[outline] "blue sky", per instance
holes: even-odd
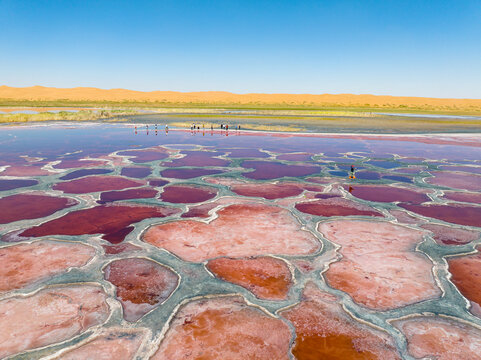
[[[256,0],[192,1],[176,0],[168,1],[0,0],[0,84],[15,86],[39,85],[61,87],[90,86],[104,88],[126,88],[145,91],[156,90],[190,91],[221,90],[239,93],[255,92],[278,93],[363,93],[420,96],[481,98],[481,0],[425,1],[421,0],[345,1],[270,1]]]

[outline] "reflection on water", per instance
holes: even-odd
[[[98,359],[126,348],[138,358],[163,358],[181,348],[187,354],[210,354],[215,358],[229,358],[230,354],[248,353],[264,359],[294,355],[303,360],[314,353],[324,357],[409,358],[412,344],[429,347],[433,358],[451,350],[429,340],[429,323],[443,321],[443,329],[455,333],[462,323],[465,344],[479,339],[481,279],[474,275],[480,265],[476,256],[463,260],[480,245],[481,136],[392,136],[248,132],[223,123],[213,127],[199,123],[181,131],[159,122],[133,126],[99,124],[0,128],[0,315],[0,358],[28,351],[27,358],[62,357],[65,350],[80,357],[89,357],[93,348]],[[456,286],[469,277],[472,289],[461,289],[465,297],[451,283],[446,261],[457,266]],[[400,318],[409,319],[416,314],[419,337],[411,337],[406,324],[399,325]],[[29,316],[28,327],[23,318],[29,310],[41,310],[42,317]],[[458,354],[470,354],[469,345],[455,343]],[[99,332],[85,331],[98,324]],[[15,334],[17,341],[8,341],[9,334]],[[348,178],[353,165],[356,178]]]
[[[375,114],[386,116],[410,117],[415,118],[427,118],[448,119],[462,119],[481,120],[481,117],[477,116],[457,115],[446,115],[430,114],[426,114],[404,113],[377,113]]]
[[[16,128],[2,129],[0,133],[0,150],[8,156],[15,154],[53,158],[57,154],[65,154],[64,158],[76,158],[140,146],[147,147],[157,145],[180,144],[191,143],[204,146],[257,148],[284,153],[303,152],[341,154],[348,152],[362,153],[374,157],[389,154],[396,154],[407,157],[418,156],[422,154],[428,159],[469,160],[480,160],[478,147],[474,147],[466,141],[441,141],[437,144],[435,140],[428,143],[421,137],[406,138],[401,141],[395,138],[353,136],[345,135],[334,136],[330,135],[320,136],[294,136],[286,133],[265,135],[261,133],[251,133],[243,131],[224,131],[214,130],[211,136],[202,136],[202,132],[178,131],[171,131],[161,140],[152,133],[142,139],[134,136],[135,128],[113,125],[109,126],[93,124],[89,126],[63,126],[59,127],[45,126],[36,126],[33,134],[30,128]],[[138,134],[142,131],[137,127]],[[147,129],[143,129],[145,136]],[[10,144],[14,145],[11,149]]]

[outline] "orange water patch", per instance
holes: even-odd
[[[257,309],[249,306],[239,297],[230,297],[214,299],[193,301],[185,306],[177,313],[158,350],[152,360],[167,359],[250,359],[265,360],[287,359],[291,335],[288,326],[282,321],[269,316]]]
[[[474,311],[477,315],[481,317],[480,306],[481,308],[481,253],[476,253],[478,254],[452,258],[448,259],[449,271],[452,275],[451,281],[455,284],[459,291],[469,300],[470,300]]]
[[[356,322],[345,313],[337,298],[332,295],[322,292],[310,282],[304,290],[302,301],[294,307],[280,313],[295,325],[296,339],[292,351],[293,355],[299,360],[329,359],[342,360],[353,359],[364,360],[377,359],[381,360],[390,359],[401,359],[392,339],[382,332]]]
[[[237,284],[253,292],[258,298],[270,300],[281,300],[287,298],[287,294],[292,283],[292,276],[287,265],[284,261],[270,257],[260,257],[256,258],[238,259],[224,258],[220,258],[209,261],[207,265],[208,269],[221,279]]]

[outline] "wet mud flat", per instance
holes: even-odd
[[[481,339],[481,134],[409,135],[273,133],[230,130],[156,130],[116,124],[60,125],[0,128],[0,336],[0,358],[25,359],[365,359],[416,359],[426,357],[442,359],[478,359]],[[355,179],[349,178],[351,165],[355,166]]]

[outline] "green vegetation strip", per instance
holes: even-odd
[[[45,121],[62,121],[66,120],[71,121],[88,121],[106,119],[115,120],[113,119],[121,120],[117,117],[122,117],[130,115],[138,115],[139,111],[129,110],[101,110],[97,111],[87,110],[81,110],[77,112],[64,111],[54,112],[42,112],[34,114],[29,114],[17,113],[13,114],[9,113],[5,114],[0,114],[0,123],[34,122]]]
[[[268,110],[293,110],[331,112],[346,112],[365,113],[378,112],[434,114],[459,115],[481,115],[481,107],[471,106],[461,108],[454,106],[432,106],[428,105],[416,106],[412,106],[389,104],[385,104],[381,106],[376,106],[372,104],[367,104],[356,106],[349,106],[338,104],[325,104],[321,105],[312,103],[306,103],[302,105],[285,103],[273,104],[261,104],[251,103],[247,104],[211,103],[204,103],[184,102],[180,103],[168,102],[145,102],[128,100],[122,101],[74,101],[66,99],[50,100],[28,100],[0,99],[0,107],[80,107],[103,108],[107,107],[120,108],[165,109],[191,109],[194,113],[196,109],[252,110],[270,111]]]

